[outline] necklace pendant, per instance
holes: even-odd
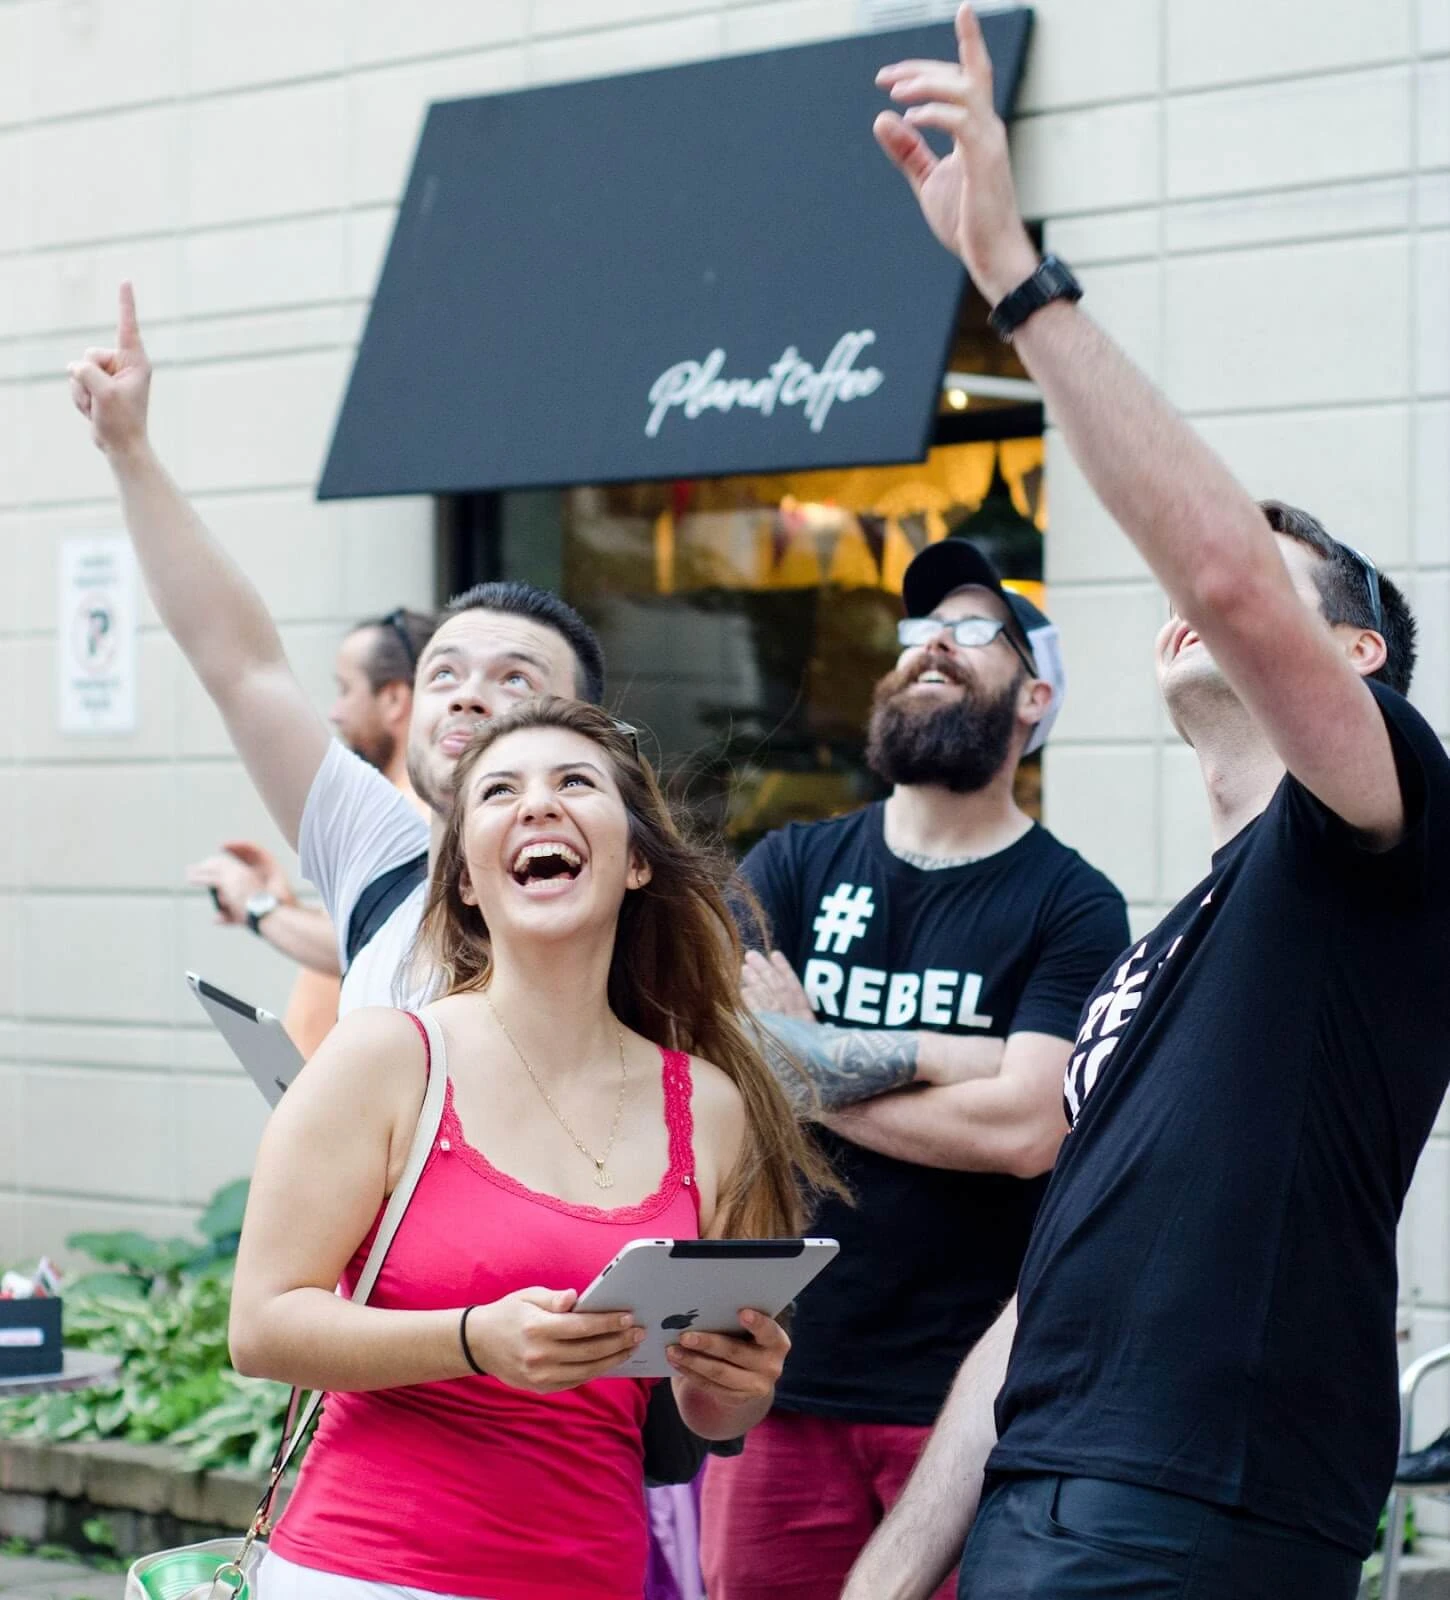
[[[606,1169],[603,1161],[596,1161],[595,1166],[594,1183],[600,1190],[606,1190],[614,1186],[614,1180],[612,1176]]]

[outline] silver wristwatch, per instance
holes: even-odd
[[[264,892],[250,896],[246,903],[245,910],[247,925],[254,934],[260,935],[260,921],[277,908],[280,902],[275,894]]]

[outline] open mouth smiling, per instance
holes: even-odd
[[[511,863],[510,871],[516,883],[521,886],[564,879],[572,880],[577,878],[584,865],[583,856],[563,841],[533,841],[521,847]]]

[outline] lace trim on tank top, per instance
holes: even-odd
[[[516,1196],[570,1216],[616,1224],[628,1224],[645,1221],[665,1210],[683,1185],[688,1188],[698,1215],[699,1197],[696,1191],[693,1152],[692,1078],[688,1053],[661,1049],[665,1119],[669,1137],[669,1165],[656,1191],[637,1204],[610,1209],[576,1204],[529,1187],[497,1167],[464,1137],[454,1105],[452,1079],[448,1081],[435,1156],[440,1146],[458,1155],[486,1180]]]

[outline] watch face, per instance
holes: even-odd
[[[263,917],[276,908],[278,901],[276,896],[269,893],[262,893],[250,897],[246,904],[246,914],[253,919]]]

